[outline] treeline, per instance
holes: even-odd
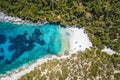
[[[30,20],[34,22],[40,21],[43,22],[47,21],[57,23],[59,23],[63,25],[74,25],[76,26],[85,27],[86,30],[89,34],[90,38],[93,43],[93,45],[98,47],[100,49],[104,48],[104,44],[105,45],[109,47],[118,52],[120,52],[120,1],[118,0],[0,0],[0,10],[12,16],[17,16],[23,19]]]

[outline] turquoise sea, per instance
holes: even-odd
[[[24,65],[32,62],[38,59],[39,58],[43,57],[47,55],[58,55],[58,54],[62,49],[62,40],[61,35],[59,31],[59,30],[61,27],[63,28],[61,25],[48,23],[43,25],[24,24],[16,24],[8,22],[0,22],[0,74],[5,74],[5,73],[18,68]]]

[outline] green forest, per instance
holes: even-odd
[[[106,46],[111,48],[114,50],[119,53],[120,51],[120,1],[118,0],[0,0],[0,10],[7,14],[11,16],[15,16],[19,17],[24,20],[29,20],[35,22],[39,21],[42,22],[49,21],[47,22],[56,23],[60,23],[60,24],[65,26],[67,25],[71,26],[84,27],[86,31],[89,35],[90,39],[95,47],[100,48],[98,49],[103,49],[105,45]]]

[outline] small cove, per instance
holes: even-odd
[[[16,24],[8,22],[0,22],[0,74],[4,74],[8,72],[9,71],[16,69],[22,66],[38,59],[39,58],[41,58],[47,55],[58,55],[61,51],[62,53],[63,40],[62,36],[70,36],[66,34],[62,35],[61,32],[61,30],[62,28],[64,32],[64,30],[62,26],[58,24],[54,24],[48,23],[41,25],[23,24]],[[68,41],[70,40],[67,40],[64,42]]]

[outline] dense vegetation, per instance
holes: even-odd
[[[47,21],[52,22],[59,23],[63,25],[72,25],[85,27],[86,30],[89,34],[90,38],[93,43],[93,45],[98,47],[100,49],[104,48],[104,44],[105,45],[108,47],[109,47],[118,52],[120,52],[120,1],[118,0],[0,0],[0,10],[12,16],[17,16],[23,19],[23,20],[25,19],[30,20],[34,22],[40,21],[42,22]]]
[[[84,52],[78,52],[78,54],[74,54],[71,56],[66,58],[56,59],[50,60],[42,64],[37,66],[34,70],[27,74],[21,77],[19,80],[66,80],[64,79],[71,80],[120,80],[120,56],[116,55],[113,55],[111,56],[104,52],[99,51],[101,50],[96,50],[94,47],[92,50],[88,50],[88,49]]]

